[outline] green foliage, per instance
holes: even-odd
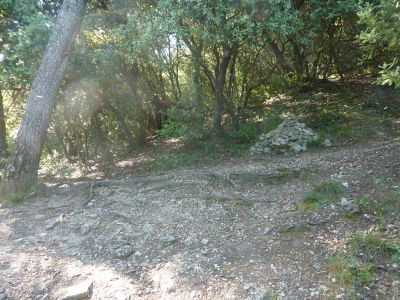
[[[367,263],[377,263],[382,260],[388,257],[388,252],[387,243],[378,236],[373,234],[365,235],[355,234],[349,239],[348,243],[348,247],[350,252],[353,257],[357,257],[361,261]]]
[[[176,108],[169,109],[168,115],[169,117],[163,128],[160,132],[161,136],[170,138],[171,137],[180,138],[183,143],[191,144],[195,144],[203,139],[204,139],[206,132],[203,126],[204,122],[204,116],[198,112],[194,109],[188,110],[184,110]]]
[[[399,20],[400,14],[400,2],[396,0],[383,0],[375,3],[367,3],[359,12],[359,22],[364,25],[364,29],[359,35],[359,39],[362,45],[365,54],[363,58],[366,61],[371,61],[381,65],[380,77],[376,82],[384,85],[392,85],[396,87],[400,87],[400,67],[399,63],[400,57],[400,24]]]
[[[219,154],[215,146],[208,144],[201,144],[196,149],[191,148],[177,149],[179,150],[172,151],[166,154],[161,154],[156,157],[151,163],[148,167],[152,170],[164,171],[174,169],[181,167],[188,166],[198,163],[203,163],[216,158]]]
[[[339,286],[347,288],[350,292],[350,295],[355,294],[358,288],[371,284],[376,277],[378,265],[384,264],[390,256],[392,260],[398,260],[400,256],[400,247],[398,238],[395,243],[388,241],[380,236],[375,234],[352,234],[347,241],[347,251],[344,249],[338,254],[332,257],[328,258],[329,266],[333,276],[337,279]]]
[[[314,186],[312,191],[308,192],[304,197],[302,202],[304,209],[309,210],[314,210],[317,208],[323,207],[326,204],[333,201],[338,200],[339,196],[343,193],[343,186],[339,182],[333,181],[325,181],[327,182],[322,182]]]
[[[377,266],[375,264],[371,263],[362,264],[353,258],[348,258],[341,256],[337,256],[329,259],[330,268],[334,275],[338,280],[340,285],[342,285],[346,287],[365,286],[373,282],[374,276],[374,272]]]

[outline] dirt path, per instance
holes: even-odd
[[[178,171],[156,176],[129,178],[59,187],[51,196],[24,203],[15,207],[0,210],[0,299],[56,299],[63,288],[88,280],[94,285],[92,299],[322,299],[329,297],[346,298],[345,291],[335,290],[331,283],[335,281],[326,266],[326,257],[336,252],[340,240],[357,228],[367,228],[373,223],[373,216],[363,216],[355,220],[347,220],[339,203],[311,212],[305,211],[300,204],[305,193],[310,190],[313,183],[332,178],[350,184],[345,193],[350,200],[365,194],[378,194],[385,191],[386,186],[375,181],[380,177],[400,178],[400,140],[389,142],[313,151],[293,157],[270,157],[260,160],[247,160]],[[387,288],[380,284],[368,295],[372,298],[384,299],[391,286],[389,281]]]

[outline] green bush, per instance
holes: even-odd
[[[161,136],[170,138],[171,137],[180,138],[184,144],[196,144],[204,138],[206,134],[204,127],[204,118],[203,114],[199,113],[194,109],[189,110],[185,110],[174,107],[168,111],[168,120],[165,122],[163,130],[162,128],[159,132]]]

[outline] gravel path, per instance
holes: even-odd
[[[326,257],[335,253],[341,240],[358,228],[368,228],[373,222],[373,216],[365,215],[356,220],[347,220],[339,202],[313,212],[305,211],[300,203],[305,193],[311,189],[313,183],[334,179],[349,185],[345,192],[347,199],[356,199],[362,195],[383,193],[387,187],[376,180],[381,177],[400,179],[400,140],[382,143],[374,143],[312,151],[291,157],[275,156],[258,159],[245,159],[208,166],[181,170],[161,175],[84,183],[60,187],[49,196],[30,200],[12,208],[0,209],[0,299],[69,299],[61,295],[64,288],[87,282],[92,299],[324,299],[329,297],[346,299],[345,291],[334,290],[334,279],[327,268]],[[379,282],[370,299],[382,298],[387,291]]]

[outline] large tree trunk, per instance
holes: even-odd
[[[224,87],[225,85],[227,71],[232,55],[232,53],[228,46],[223,46],[223,52],[221,61],[219,61],[218,51],[216,48],[214,51],[216,57],[217,63],[215,71],[214,92],[215,90],[215,102],[214,113],[213,126],[214,130],[218,131],[222,129],[222,124],[223,104],[225,101]]]
[[[5,157],[7,154],[7,147],[6,130],[5,117],[4,112],[4,108],[2,91],[0,89],[0,157]]]
[[[50,38],[40,67],[37,73],[27,100],[26,108],[13,150],[8,163],[5,176],[0,187],[0,200],[4,201],[11,197],[14,192],[21,191],[25,191],[32,187],[37,181],[39,162],[47,131],[50,120],[55,104],[56,96],[66,69],[70,49],[76,34],[80,27],[84,10],[86,5],[87,0],[65,0],[59,12],[56,22],[54,30]]]

